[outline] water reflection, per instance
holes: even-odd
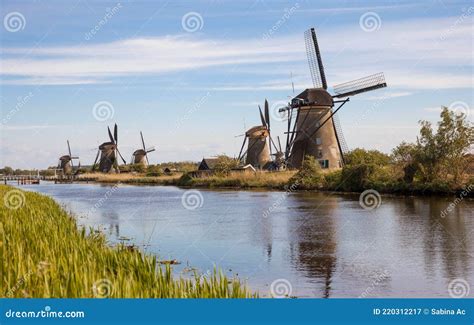
[[[334,197],[310,194],[295,197],[299,205],[296,209],[299,213],[291,219],[288,227],[291,246],[291,260],[297,270],[302,271],[310,278],[320,280],[322,288],[315,292],[316,297],[322,291],[322,297],[326,298],[330,297],[332,275],[336,266],[336,253],[335,228],[333,216],[338,207],[338,199]]]
[[[77,218],[81,225],[97,228],[106,227],[109,241],[118,241],[122,238],[131,238],[130,243],[145,247],[148,252],[167,259],[177,259],[184,263],[174,267],[178,273],[186,266],[192,266],[203,272],[218,267],[232,275],[238,273],[251,287],[265,295],[269,290],[269,285],[276,279],[287,279],[293,285],[293,295],[304,297],[448,297],[447,285],[452,279],[461,278],[474,285],[474,250],[472,239],[474,225],[473,210],[474,202],[466,199],[456,205],[451,213],[443,213],[453,200],[442,198],[399,197],[383,196],[381,206],[374,210],[364,210],[359,204],[357,195],[335,195],[316,193],[251,192],[239,191],[200,191],[204,198],[202,209],[186,210],[180,202],[185,190],[173,187],[121,186],[96,209],[95,214]],[[88,184],[65,184],[60,186],[50,185],[36,185],[25,187],[51,196],[80,216],[91,209],[111,188]]]

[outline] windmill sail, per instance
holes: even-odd
[[[337,114],[333,114],[333,124],[335,129],[340,151],[343,155],[350,151],[349,150],[349,149],[343,133],[339,118]]]
[[[307,30],[304,35],[308,61],[312,79],[314,87],[327,89],[327,84],[323,65],[315,31],[312,27],[311,29]]]
[[[332,96],[337,98],[346,97],[369,91],[377,89],[386,87],[387,86],[384,75],[381,71],[380,73],[375,74],[362,78],[340,84],[333,87],[336,95]]]

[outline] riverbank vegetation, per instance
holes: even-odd
[[[179,172],[176,172],[169,175],[166,175],[161,173],[157,176],[144,173],[121,173],[117,174],[113,173],[106,174],[102,173],[86,173],[78,175],[76,179],[77,181],[86,182],[111,183],[111,184],[120,183],[126,184],[147,185],[176,185],[183,173]]]
[[[311,189],[358,192],[368,189],[374,189],[381,192],[430,194],[439,193],[452,193],[467,191],[467,195],[473,196],[474,182],[474,157],[470,151],[474,142],[474,129],[464,114],[456,114],[444,107],[436,131],[428,121],[421,121],[420,133],[415,143],[402,143],[394,149],[390,155],[374,150],[356,149],[345,155],[345,164],[342,170],[324,173],[314,159],[310,157],[306,157],[303,167],[289,182],[298,182],[300,189]]]
[[[221,273],[216,271],[210,276],[200,276],[196,273],[192,279],[173,279],[171,265],[161,267],[155,257],[144,255],[135,248],[122,245],[114,247],[108,246],[103,235],[93,231],[89,233],[84,229],[78,229],[75,220],[48,197],[32,192],[24,192],[9,186],[0,185],[0,245],[2,257],[1,269],[2,297],[65,298],[115,297],[142,298],[242,298],[255,296],[241,283],[236,279],[229,279]]]

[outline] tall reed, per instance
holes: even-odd
[[[2,263],[0,267],[2,284],[1,297],[67,298],[111,297],[144,298],[238,298],[257,297],[236,279],[229,280],[222,272],[216,271],[209,277],[201,277],[196,274],[190,279],[173,278],[170,265],[158,266],[156,257],[145,255],[137,250],[120,245],[115,247],[108,246],[102,234],[93,232],[89,234],[83,229],[78,229],[74,218],[58,206],[51,198],[35,193],[22,191],[9,186],[0,185],[0,252],[2,256]]]

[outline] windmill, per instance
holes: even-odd
[[[69,155],[64,155],[59,158],[58,167],[58,169],[61,169],[64,175],[72,174],[74,167],[73,160],[75,159],[79,159],[79,157],[75,156],[72,155],[69,140],[67,140],[68,154]],[[80,161],[79,163],[79,168],[80,166]]]
[[[238,160],[241,161],[245,158],[245,165],[251,164],[254,167],[262,169],[267,167],[271,160],[272,151],[271,146],[272,144],[276,148],[275,144],[274,144],[270,134],[270,124],[269,105],[267,100],[265,100],[264,115],[259,105],[260,120],[263,125],[255,126],[246,131],[244,139],[239,153]],[[242,154],[243,150],[247,141],[248,143],[247,150]],[[266,141],[268,137],[269,141]]]
[[[291,100],[287,107],[281,108],[280,112],[287,111],[288,116],[285,158],[288,166],[292,168],[300,168],[306,154],[315,157],[323,168],[340,168],[344,163],[344,154],[348,151],[336,113],[350,100],[350,96],[377,89],[387,86],[383,73],[379,73],[335,86],[333,88],[335,94],[331,95],[327,90],[327,83],[318,43],[315,30],[311,28],[304,33],[305,43],[310,70],[314,88],[308,88]],[[334,108],[337,103],[337,108]]]
[[[100,172],[108,173],[109,172],[119,172],[117,156],[118,157],[119,155],[125,165],[126,164],[125,160],[118,149],[118,131],[116,123],[114,126],[114,131],[113,136],[109,127],[107,128],[110,142],[104,142],[99,146],[95,160],[92,169],[95,170],[97,166],[97,162],[100,153],[100,159],[98,164],[98,168]]]
[[[149,166],[148,153],[155,151],[155,147],[146,148],[142,132],[140,131],[141,140],[142,144],[142,148],[140,149],[135,150],[132,155],[132,159],[131,163],[134,164],[141,164],[145,166]]]

